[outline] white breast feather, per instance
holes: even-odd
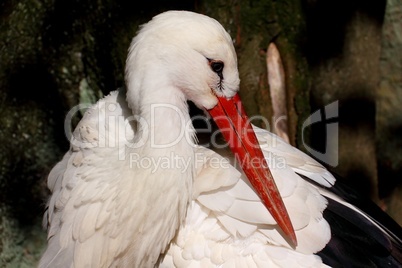
[[[116,120],[129,111],[122,96],[117,92],[113,92],[88,110],[74,132],[73,141],[70,149],[61,162],[57,164],[50,174],[48,180],[48,184],[53,194],[49,202],[49,206],[44,223],[50,227],[48,235],[49,243],[47,251],[42,258],[40,267],[66,267],[73,259],[75,267],[101,267],[128,266],[136,261],[130,259],[130,255],[123,252],[135,251],[144,257],[154,251],[144,247],[142,243],[137,243],[138,248],[132,249],[134,244],[132,230],[143,230],[143,226],[135,226],[139,221],[132,220],[141,217],[148,217],[147,203],[134,208],[130,205],[133,198],[137,198],[140,205],[141,193],[147,189],[152,189],[153,185],[138,183],[131,178],[132,174],[121,174],[127,170],[128,161],[117,161],[120,155],[118,143],[123,143],[132,138],[134,134],[127,121]],[[168,188],[177,179],[169,177],[169,173],[165,173],[166,177],[165,183],[162,187]],[[154,196],[152,199],[177,200],[177,193],[173,196]],[[155,221],[152,225],[156,230],[166,229],[161,222]],[[175,210],[168,214],[173,215],[170,221],[178,221]],[[152,172],[147,169],[141,171],[145,173]],[[156,213],[152,213],[155,218],[160,217]],[[119,259],[122,255],[126,255],[124,260]],[[147,177],[147,174],[139,174],[139,176]],[[147,230],[148,234],[154,230]],[[77,142],[81,143],[76,147]],[[109,158],[109,162],[104,161]]]

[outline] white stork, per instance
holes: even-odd
[[[217,21],[206,16],[184,11],[169,11],[155,17],[141,28],[131,44],[126,65],[126,89],[113,92],[89,109],[74,131],[70,149],[48,176],[48,186],[52,193],[44,219],[48,229],[48,246],[41,259],[39,267],[150,267],[157,265],[164,267],[305,267],[364,265],[401,265],[401,244],[399,226],[389,220],[385,227],[374,220],[364,212],[333,193],[335,178],[319,163],[267,131],[254,127],[255,135],[238,98],[239,80],[236,55],[230,36]],[[243,173],[227,163],[226,159],[210,149],[195,145],[195,132],[189,116],[187,100],[191,101],[214,118],[241,165]],[[356,244],[347,240],[358,237]]]

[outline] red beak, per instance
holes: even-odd
[[[296,236],[288,214],[284,204],[260,147],[254,132],[237,93],[233,98],[227,99],[224,97],[218,97],[218,104],[213,108],[208,111],[222,132],[232,151],[235,155],[247,177],[264,204],[285,234],[292,242],[296,247],[297,243]]]

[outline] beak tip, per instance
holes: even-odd
[[[289,237],[290,241],[290,246],[294,248],[296,248],[298,244],[296,235],[293,229],[290,231],[292,232],[286,235]]]

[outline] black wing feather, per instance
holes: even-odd
[[[396,259],[393,255],[398,252],[398,248],[395,252],[395,241],[391,238],[387,232],[383,232],[378,226],[369,221],[359,213],[331,199],[328,199],[328,206],[324,213],[324,217],[331,226],[331,240],[323,250],[317,254],[322,257],[323,262],[333,267],[402,267],[401,262]]]
[[[317,253],[323,260],[327,264],[333,267],[402,267],[402,228],[388,215],[383,211],[373,202],[348,186],[342,182],[342,179],[338,179],[333,187],[326,189],[357,208],[374,222],[369,220],[356,210],[348,207],[341,203],[325,196],[328,201],[328,205],[323,215],[331,227],[331,240],[323,250]],[[323,187],[301,174],[300,176],[321,188]]]

